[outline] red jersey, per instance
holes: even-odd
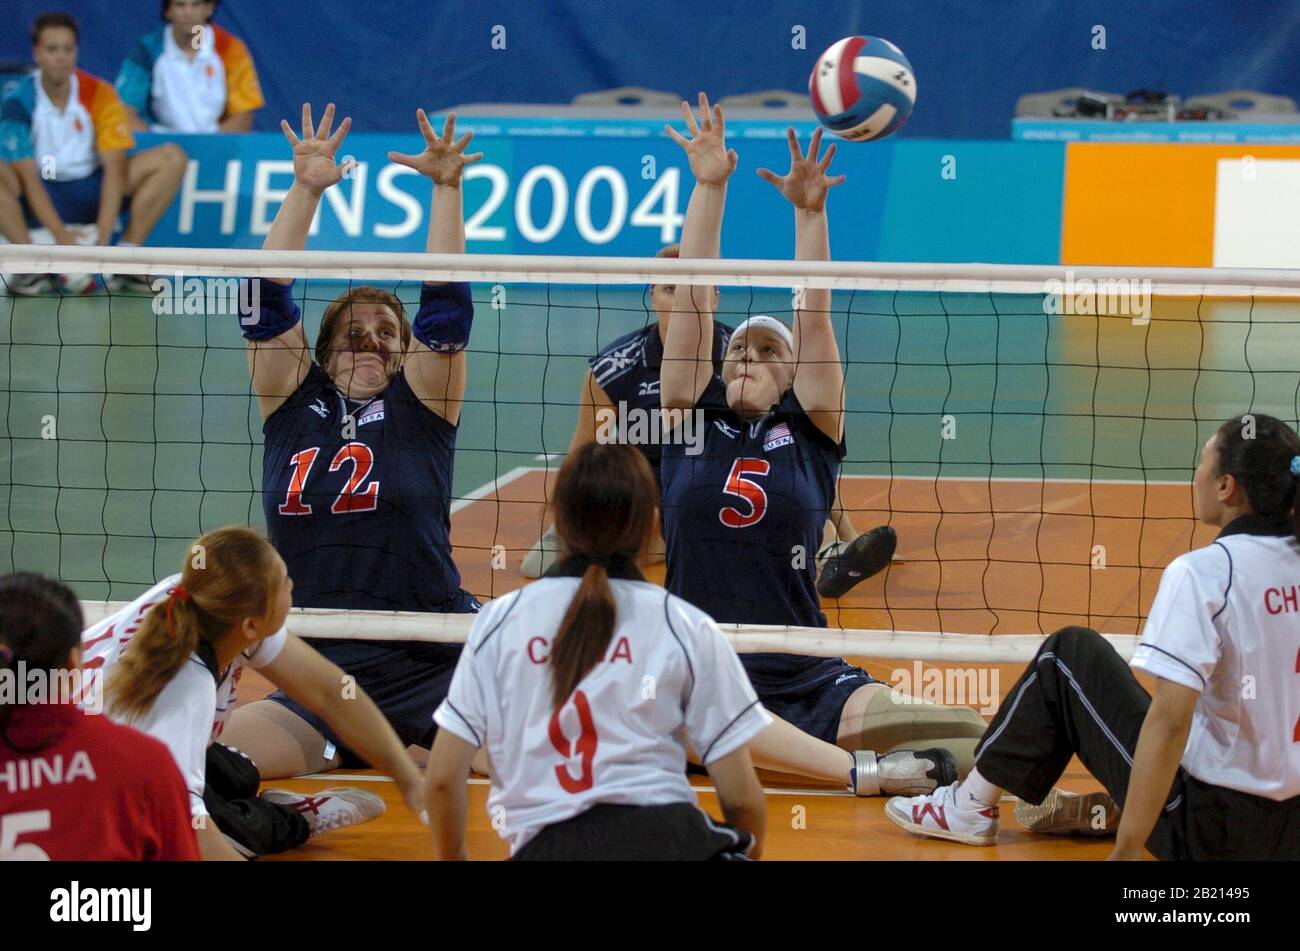
[[[185,785],[167,747],[160,741],[69,704],[9,705],[9,719],[0,736],[0,859],[99,860],[198,860],[200,856],[190,820],[190,809]]]

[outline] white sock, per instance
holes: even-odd
[[[1001,798],[1002,790],[985,779],[975,767],[961,783],[956,792],[956,802],[959,808],[970,811],[978,811],[996,805]]]
[[[118,242],[118,247],[137,247],[141,246],[137,243],[123,240]]]

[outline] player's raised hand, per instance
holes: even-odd
[[[472,133],[467,132],[458,141],[454,140],[456,113],[450,113],[445,122],[441,136],[434,133],[424,109],[417,109],[418,124],[427,148],[421,153],[413,155],[390,151],[387,156],[390,161],[413,169],[430,178],[438,185],[455,187],[459,185],[464,167],[482,159],[482,151],[466,155],[465,150],[472,139]]]
[[[698,125],[688,103],[683,101],[682,108],[688,130],[693,138],[688,139],[670,126],[665,125],[665,129],[670,138],[686,151],[691,170],[698,183],[706,185],[720,185],[725,183],[737,166],[738,156],[734,149],[727,149],[725,142],[725,121],[722,108],[715,104],[710,108],[707,96],[702,91],[699,96],[700,119]]]
[[[829,189],[844,182],[845,176],[828,176],[826,172],[836,151],[836,144],[831,144],[822,157],[818,159],[822,134],[820,126],[812,135],[807,155],[802,152],[794,128],[788,128],[787,135],[791,156],[791,170],[784,176],[779,176],[765,168],[758,168],[757,174],[778,189],[786,199],[798,208],[813,212],[823,211]]]
[[[319,127],[313,127],[311,105],[305,102],[302,108],[302,138],[296,135],[287,120],[281,120],[281,129],[293,148],[295,182],[317,195],[339,181],[356,165],[351,159],[342,165],[336,164],[335,156],[350,127],[351,119],[345,117],[335,132],[330,134],[335,112],[334,103],[328,104],[322,116]]]

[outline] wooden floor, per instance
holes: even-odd
[[[1026,831],[1014,820],[1014,799],[1003,801],[999,844],[992,847],[971,847],[912,837],[893,825],[883,814],[884,798],[855,798],[833,787],[785,775],[760,773],[768,802],[768,835],[765,860],[1003,860],[1102,859],[1109,853],[1113,840],[1035,836]],[[356,785],[383,796],[389,808],[385,816],[362,826],[330,832],[275,860],[419,860],[432,858],[429,833],[407,809],[392,781],[371,771],[338,771],[317,777],[270,781],[265,786],[308,792],[339,785]],[[509,849],[491,827],[486,805],[489,788],[487,779],[476,776],[469,781],[468,845],[471,859],[505,859]],[[1087,792],[1102,788],[1075,759],[1059,785],[1072,791]],[[246,670],[240,684],[240,703],[249,702],[268,693],[270,685],[252,670]],[[1019,676],[1020,669],[1011,665],[989,665],[989,675],[996,673],[1000,701]],[[693,777],[702,806],[717,818],[722,814],[707,777]],[[874,676],[885,680],[895,663],[856,658]]]
[[[1108,633],[1133,633],[1149,609],[1162,568],[1179,554],[1210,539],[1191,517],[1191,494],[1184,486],[951,480],[895,480],[845,476],[841,491],[859,529],[888,522],[898,530],[900,562],[825,608],[831,626],[972,633],[1045,633],[1067,624],[1087,624]],[[1014,820],[1014,800],[1003,801],[1000,842],[994,847],[969,847],[909,836],[884,818],[884,798],[856,799],[836,789],[781,775],[763,775],[768,804],[768,838],[764,858],[776,860],[947,860],[1102,859],[1109,853],[1113,840],[1034,836]],[[452,517],[455,556],[466,589],[485,599],[503,595],[525,583],[518,570],[519,560],[541,533],[544,473],[524,466],[457,505]],[[327,833],[278,860],[430,859],[430,835],[406,809],[390,780],[367,771],[270,782],[272,786],[314,792],[332,785],[358,785],[382,795],[389,807],[384,816],[363,826]],[[487,779],[472,778],[469,799],[469,851],[472,859],[504,859],[509,850],[491,827],[486,811]],[[1022,672],[1019,665],[990,664],[976,670],[1000,703]],[[1076,793],[1101,789],[1076,758],[1059,785]],[[905,662],[850,658],[890,684]],[[248,670],[241,684],[240,703],[263,697],[270,685]],[[706,778],[696,778],[701,806],[720,817],[717,801]],[[1104,546],[1105,568],[1094,567],[1096,545]],[[942,672],[952,665],[924,662],[925,669]],[[661,565],[646,571],[651,580],[662,581]]]
[[[1113,841],[1030,835],[1014,821],[1012,799],[1003,803],[1000,842],[993,847],[972,847],[913,837],[896,828],[883,814],[884,798],[858,799],[827,788],[795,787],[765,775],[768,807],[768,831],[764,860],[1068,860],[1105,859]],[[346,773],[319,778],[278,781],[267,785],[303,791],[317,791],[333,785],[358,785],[384,797],[389,811],[381,818],[363,825],[326,833],[298,849],[266,860],[423,860],[432,858],[430,834],[404,806],[393,784],[369,773]],[[468,848],[472,860],[504,859],[509,848],[491,827],[486,808],[488,787],[486,779],[474,778],[469,789]],[[698,800],[713,816],[721,816],[716,797],[703,779]],[[1062,784],[1080,790],[1097,787],[1079,776]]]

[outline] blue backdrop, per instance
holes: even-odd
[[[468,101],[566,103],[578,92],[635,84],[687,94],[702,88],[717,96],[769,88],[804,90],[814,58],[837,38],[858,32],[885,36],[907,52],[918,78],[919,102],[903,136],[1005,139],[1016,99],[1022,92],[1081,85],[1118,93],[1156,86],[1185,95],[1245,87],[1294,96],[1300,95],[1300,4],[1265,0],[934,0],[903,2],[752,0],[371,0],[359,3],[306,0],[225,0],[215,19],[250,44],[269,104],[257,117],[257,129],[274,130],[281,115],[294,115],[303,99],[337,101],[361,131],[408,130],[415,105],[438,109]],[[27,24],[42,10],[65,8],[83,23],[81,66],[111,79],[136,38],[158,25],[158,0],[8,0],[0,31],[0,58],[28,57]],[[505,50],[492,49],[493,26],[505,26]],[[791,48],[795,25],[806,29],[806,49]],[[1093,26],[1105,27],[1106,49],[1093,49]]]

